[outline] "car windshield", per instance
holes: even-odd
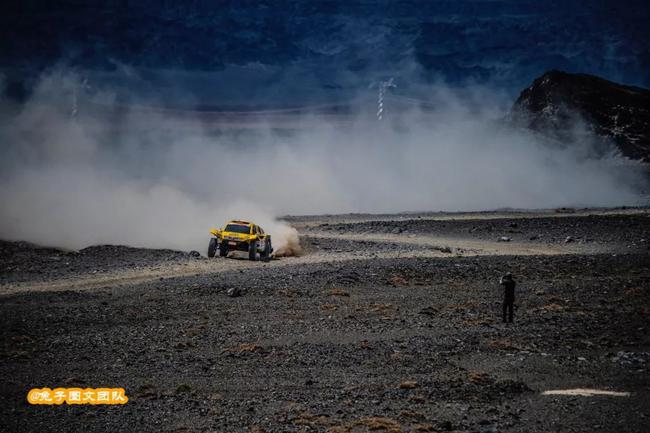
[[[233,232],[245,234],[249,234],[250,230],[248,226],[235,224],[228,224],[225,228],[224,232],[225,231],[229,232]]]

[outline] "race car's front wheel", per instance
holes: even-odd
[[[263,251],[260,255],[261,260],[265,262],[266,262],[270,261],[271,247],[270,239],[265,242],[265,247]]]
[[[248,249],[249,255],[249,260],[254,261],[257,259],[257,240],[251,240],[249,244],[249,251]]]
[[[223,239],[219,247],[219,253],[220,257],[226,257],[228,253],[228,248],[227,244]]]
[[[215,238],[211,238],[209,244],[208,248],[208,252],[207,254],[209,258],[210,258],[214,257],[217,249],[217,239]]]

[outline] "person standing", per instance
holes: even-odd
[[[500,283],[504,288],[504,295],[503,308],[502,312],[503,322],[513,322],[513,315],[515,295],[515,289],[516,283],[513,278],[512,274],[508,272],[500,279]]]

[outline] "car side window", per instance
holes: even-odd
[[[262,228],[261,227],[257,227],[259,228],[259,233],[263,235],[264,235],[264,232]]]
[[[253,234],[258,234],[258,227],[259,226],[255,225],[253,227]]]

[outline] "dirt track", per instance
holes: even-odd
[[[394,432],[401,431],[583,431],[642,432],[649,423],[650,401],[648,318],[650,314],[650,214],[645,209],[517,213],[361,215],[286,218],[300,231],[305,254],[264,263],[237,259],[197,259],[181,252],[99,246],[73,253],[15,243],[0,243],[1,357],[1,417],[8,431],[195,431],[199,432],[264,431]],[[32,407],[24,399],[30,387],[124,387],[131,401],[123,407],[82,406]],[[515,325],[500,324],[499,276],[509,269],[519,281]],[[630,397],[602,396],[540,395],[545,390],[592,388],[630,393]],[[228,289],[242,289],[241,297],[228,297]]]

